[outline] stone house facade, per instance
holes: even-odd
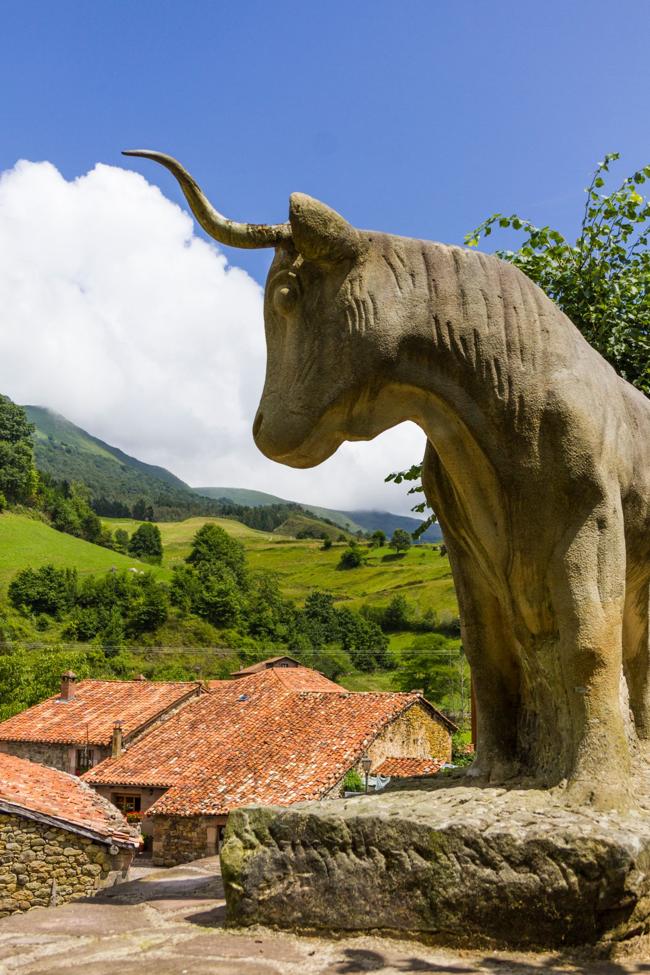
[[[127,879],[130,864],[141,840],[117,810],[77,778],[6,754],[0,754],[0,917],[27,910],[36,906],[52,906],[91,894],[100,887]]]
[[[153,855],[155,864],[170,865],[217,853],[229,810],[251,804],[285,804],[340,795],[346,773],[368,755],[372,772],[389,758],[404,758],[441,764],[451,758],[451,735],[456,727],[418,693],[359,693],[347,691],[307,667],[266,668],[232,681],[211,681],[209,694],[196,699],[142,740],[134,744],[118,758],[105,760],[83,777],[107,798],[126,793],[139,797],[140,808],[146,813],[142,828],[153,832]]]
[[[153,682],[142,679],[132,681],[90,680],[77,681],[74,672],[62,674],[60,693],[0,723],[0,751],[76,775],[81,775],[91,767],[147,734],[204,690],[200,682]]]

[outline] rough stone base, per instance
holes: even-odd
[[[468,787],[464,781],[409,780],[393,792],[350,799],[299,804],[288,808],[256,807],[231,813],[221,858],[230,925],[260,924],[311,931],[374,931],[425,936],[438,943],[463,946],[556,947],[628,938],[650,930],[650,808],[641,796],[642,805],[629,814],[601,814],[590,808],[568,808],[562,794],[535,790]]]

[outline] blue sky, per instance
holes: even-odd
[[[19,158],[49,159],[70,179],[98,162],[120,164],[119,149],[139,145],[169,150],[183,160],[226,212],[241,219],[274,221],[285,218],[288,194],[298,188],[332,204],[358,225],[454,242],[492,210],[519,210],[534,219],[572,229],[579,211],[580,192],[595,161],[606,151],[620,151],[629,170],[647,161],[650,147],[650,60],[648,53],[650,6],[645,0],[512,2],[368,2],[224,2],[147,0],[94,3],[4,2],[0,46],[0,166],[5,169]],[[263,281],[268,255],[238,255],[239,262]],[[170,196],[178,198],[170,177],[146,165],[140,168]]]
[[[512,211],[569,232],[577,226],[586,182],[595,162],[607,151],[621,151],[620,176],[650,161],[650,59],[647,55],[650,14],[648,0],[501,2],[388,2],[384,0],[318,3],[242,0],[237,4],[201,1],[23,2],[3,3],[0,42],[0,171],[12,168],[18,159],[50,162],[70,181],[102,163],[136,169],[173,201],[182,201],[172,177],[152,164],[120,158],[122,147],[149,147],[171,152],[185,163],[221,210],[236,219],[277,222],[286,218],[288,193],[299,189],[328,202],[358,226],[455,243],[493,210]],[[228,259],[263,283],[270,256],[267,252],[227,252]]]

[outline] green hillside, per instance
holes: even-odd
[[[200,512],[219,512],[219,507],[210,500],[202,500],[177,477],[163,468],[147,464],[100,440],[53,411],[37,406],[25,406],[25,413],[36,428],[33,439],[36,467],[59,481],[63,480],[81,482],[88,487],[96,509],[101,514],[109,513],[113,504],[125,505],[124,513],[140,500],[153,507],[157,517],[181,517]]]
[[[30,422],[35,425],[35,446],[37,462],[46,458],[53,463],[57,463],[59,457],[65,463],[65,457],[86,454],[111,465],[107,469],[113,476],[118,468],[126,468],[185,491],[189,488],[183,481],[164,468],[154,465],[150,465],[135,458],[93,436],[61,415],[43,407],[29,405],[23,407]],[[45,469],[42,464],[36,463],[41,469]]]
[[[330,550],[322,550],[322,541],[284,537],[276,533],[260,532],[232,520],[200,517],[177,522],[159,524],[164,548],[163,566],[169,568],[187,558],[195,532],[206,522],[215,523],[244,543],[249,566],[254,570],[270,571],[277,575],[285,595],[302,602],[313,589],[327,590],[354,608],[365,602],[374,605],[386,605],[395,594],[402,593],[422,612],[430,608],[439,613],[457,614],[458,610],[449,562],[446,557],[441,557],[438,549],[426,544],[412,547],[404,556],[397,556],[388,548],[362,548],[367,563],[358,569],[342,570],[336,568],[346,543],[334,544]],[[123,528],[131,534],[139,523],[129,519],[104,519],[111,529]]]
[[[60,568],[64,567],[75,568],[83,575],[107,573],[113,566],[119,570],[134,567],[150,570],[165,575],[164,570],[144,564],[130,556],[126,556],[53,529],[44,522],[25,515],[5,511],[0,517],[0,594],[4,595],[8,584],[17,572],[28,567],[37,568],[50,562]]]
[[[248,561],[252,569],[272,572],[278,576],[284,594],[301,602],[315,589],[327,590],[354,608],[365,602],[374,605],[384,605],[400,592],[422,611],[432,608],[439,613],[457,614],[457,606],[449,562],[436,548],[426,545],[414,547],[404,556],[396,556],[388,549],[363,549],[367,564],[357,569],[340,571],[337,567],[345,543],[334,544],[330,550],[323,550],[321,541],[293,538],[257,531],[230,519],[197,517],[178,522],[160,523],[164,551],[163,566],[147,566],[135,559],[57,531],[41,521],[23,514],[7,512],[0,516],[0,592],[6,592],[7,583],[20,569],[52,563],[59,567],[76,567],[81,575],[106,573],[114,566],[119,570],[135,566],[148,569],[164,578],[170,578],[172,566],[181,563],[189,554],[192,538],[206,521],[218,525],[245,544]],[[131,534],[140,522],[128,519],[104,519],[112,529],[123,528]]]

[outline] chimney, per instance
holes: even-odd
[[[76,678],[76,674],[70,670],[61,675],[60,700],[63,701],[71,701],[74,697],[74,691]]]
[[[113,725],[111,758],[118,758],[122,753],[123,740],[122,721],[118,720]]]

